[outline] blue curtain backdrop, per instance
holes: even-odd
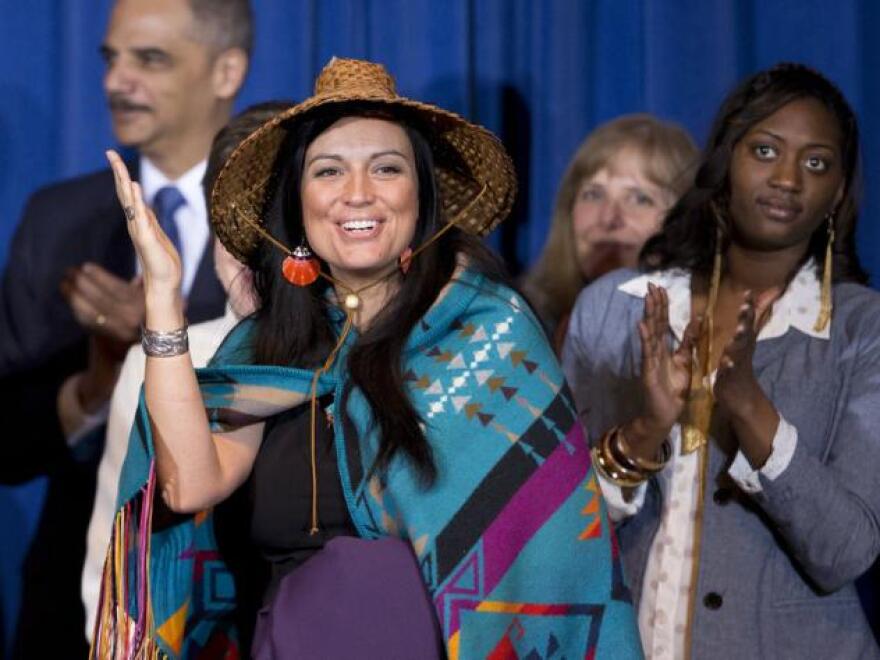
[[[723,93],[745,74],[783,59],[802,61],[823,71],[841,86],[862,119],[867,199],[858,241],[862,258],[876,281],[880,281],[880,197],[873,189],[880,179],[875,155],[880,145],[880,38],[880,4],[871,0],[395,0],[254,0],[257,22],[257,46],[240,105],[271,98],[301,99],[309,95],[315,75],[332,55],[372,59],[384,63],[396,77],[400,92],[456,110],[500,134],[516,158],[522,189],[515,215],[492,239],[516,269],[528,266],[542,246],[558,180],[578,143],[597,124],[622,113],[646,111],[683,123],[702,142]],[[101,92],[102,67],[97,52],[106,24],[111,0],[0,0],[0,265],[27,195],[39,185],[103,167],[103,150],[114,144]],[[8,634],[17,610],[19,567],[41,503],[42,485],[39,481],[20,488],[0,490],[0,599]],[[2,442],[27,441],[7,425]]]

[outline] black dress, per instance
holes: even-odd
[[[310,406],[306,404],[267,420],[262,443],[249,478],[237,492],[215,509],[214,524],[219,549],[235,580],[237,596],[235,619],[241,636],[242,648],[249,649],[257,611],[270,603],[283,577],[301,565],[336,535],[358,536],[346,506],[339,476],[332,427],[326,412],[332,398],[326,397],[320,400],[316,430],[316,454],[318,474],[318,505],[319,533],[309,535],[311,525]]]
[[[326,412],[329,401],[322,399],[316,422],[316,449],[319,532],[310,535],[311,519],[310,406],[305,405],[277,416],[267,423],[262,444],[255,462],[250,482],[250,496],[252,508],[251,539],[270,568],[269,583],[264,594],[264,604],[270,602],[282,578],[303,563],[336,535],[357,536],[346,505],[339,477],[332,425]]]

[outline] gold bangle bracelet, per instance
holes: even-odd
[[[648,476],[650,473],[639,468],[631,458],[627,452],[624,452],[619,439],[621,435],[620,431],[620,427],[614,427],[602,438],[605,442],[605,452],[606,458],[610,459],[613,463],[635,474],[642,476]]]
[[[650,461],[642,458],[636,455],[632,452],[621,427],[617,427],[612,441],[612,449],[616,449],[617,458],[624,458],[623,464],[637,471],[651,475],[655,474],[663,470],[671,457],[671,447],[667,438],[664,440],[659,449],[661,455],[659,460]]]
[[[591,452],[593,459],[593,465],[596,472],[608,481],[622,488],[635,488],[642,484],[647,479],[637,479],[626,477],[608,465],[598,449],[594,447]]]
[[[649,475],[633,465],[616,451],[614,445],[614,438],[619,427],[613,427],[602,436],[599,443],[599,452],[604,460],[604,467],[611,470],[625,478],[633,480],[645,480]]]

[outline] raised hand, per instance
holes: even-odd
[[[668,345],[669,327],[668,313],[669,305],[668,295],[664,289],[649,283],[645,302],[643,319],[638,323],[642,350],[642,365],[641,374],[644,408],[636,426],[627,437],[648,434],[658,443],[667,436],[672,427],[678,420],[685,406],[691,375],[692,357],[699,333],[700,319],[693,320],[687,327],[679,347],[671,352]]]
[[[106,153],[114,175],[117,196],[121,203],[128,219],[127,227],[143,269],[144,289],[148,297],[150,294],[167,295],[179,295],[182,276],[182,269],[180,257],[173,245],[160,227],[154,214],[144,202],[141,188],[137,182],[132,182],[124,163],[117,153],[111,150]]]

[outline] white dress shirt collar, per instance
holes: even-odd
[[[784,336],[791,327],[813,338],[830,339],[830,323],[821,331],[815,330],[814,325],[819,314],[821,295],[821,284],[816,272],[815,262],[811,257],[800,269],[783,294],[773,305],[770,318],[761,330],[758,339],[765,340]],[[669,299],[669,321],[671,329],[679,342],[690,319],[691,305],[691,277],[689,272],[681,269],[673,269],[644,274],[628,280],[619,286],[619,290],[634,296],[644,298],[647,293],[647,282],[666,288]]]
[[[140,179],[145,201],[151,206],[158,190],[168,185],[173,185],[178,188],[186,202],[174,215],[181,241],[181,255],[183,266],[182,290],[185,296],[189,293],[210,236],[206,203],[202,183],[207,164],[206,160],[201,161],[176,180],[171,180],[143,155],[140,159]]]
[[[206,208],[202,184],[207,165],[207,160],[202,160],[175,180],[170,179],[165,175],[146,157],[140,157],[140,181],[146,202],[151,205],[156,194],[163,186],[172,185],[177,187],[185,199],[188,206],[195,209]]]

